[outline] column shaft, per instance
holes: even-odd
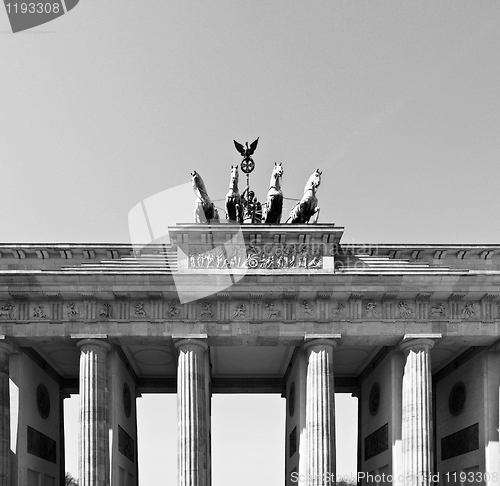
[[[10,486],[11,469],[10,454],[10,403],[9,380],[9,357],[12,351],[12,347],[6,343],[0,343],[0,486]]]
[[[110,477],[109,450],[109,430],[107,388],[107,354],[110,349],[110,345],[102,341],[91,339],[85,339],[76,343],[80,348],[80,401],[79,424],[79,486],[109,486]]]
[[[320,486],[331,484],[332,478],[336,473],[334,397],[333,349],[336,345],[336,341],[325,339],[315,339],[305,345],[307,356],[306,391],[306,426],[307,448],[307,486]]]
[[[209,391],[207,386],[209,377],[208,360],[206,353],[207,345],[202,341],[194,339],[184,339],[174,343],[179,352],[178,363],[177,397],[178,409],[178,486],[210,486],[211,482],[210,474],[209,401]]]
[[[402,448],[404,473],[407,484],[416,485],[429,485],[432,468],[432,392],[431,383],[430,350],[435,342],[429,339],[412,339],[400,345],[401,350],[405,353],[406,359],[402,383]]]

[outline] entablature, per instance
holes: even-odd
[[[61,291],[52,293],[12,293],[0,292],[0,327],[8,323],[73,322],[216,322],[227,323],[250,322],[279,322],[283,323],[304,322],[359,322],[399,321],[403,322],[430,321],[496,322],[500,320],[500,293],[485,292],[479,289],[461,293],[446,291],[420,293],[410,292],[341,292],[308,289],[303,291],[277,291],[260,294],[244,292],[227,292],[181,304],[175,292],[125,292],[121,293],[99,292],[90,293]]]

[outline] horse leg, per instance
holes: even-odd
[[[318,207],[316,207],[313,214],[312,219],[312,220],[311,224],[316,224],[318,220],[319,216],[320,208]]]
[[[240,203],[236,203],[235,206],[235,219],[238,223],[242,224],[243,222],[243,209],[241,204]]]
[[[290,213],[286,221],[285,220],[285,224],[290,222],[291,223],[295,223],[296,217],[297,219],[297,213],[298,207],[300,203],[298,202],[297,202],[290,212]]]
[[[261,222],[264,223],[266,222],[267,212],[267,203],[263,203],[261,209],[262,210],[261,217]]]

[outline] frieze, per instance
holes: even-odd
[[[281,318],[281,310],[279,309],[274,308],[274,304],[273,302],[269,302],[264,306],[266,307],[267,317],[270,318]]]
[[[438,302],[436,305],[430,308],[430,318],[437,317],[446,317],[446,310],[444,305],[442,302]]]
[[[72,319],[80,317],[79,316],[80,312],[78,308],[77,309],[76,304],[75,302],[71,302],[67,304],[67,309],[68,307],[67,314],[68,318]]]
[[[368,302],[366,306],[367,318],[376,318],[380,317],[380,314],[377,308],[377,303],[373,302]]]
[[[171,302],[173,303],[168,304],[167,309],[167,313],[166,311],[167,318],[172,319],[178,319],[182,317],[182,311],[183,310],[178,307],[176,302]]]
[[[0,319],[7,319],[11,320],[13,319],[12,312],[15,306],[15,305],[9,302],[8,302],[3,305],[0,306]]]
[[[410,305],[406,302],[400,301],[398,305],[399,311],[399,317],[402,318],[408,318],[413,316],[413,310]]]
[[[44,310],[44,309],[43,305],[39,305],[34,307],[33,316],[34,317],[42,319],[47,318],[47,316]]]
[[[147,318],[147,314],[144,308],[144,304],[143,302],[139,302],[139,303],[134,304],[134,312],[135,316],[143,318]]]
[[[334,308],[332,315],[334,317],[342,319],[347,317],[346,304],[343,302],[338,302],[336,308]]]
[[[476,317],[476,312],[477,313],[479,313],[479,306],[474,302],[469,302],[465,304],[464,309],[463,309],[461,314],[463,319],[468,319]],[[477,315],[478,318],[480,316],[478,315]]]
[[[212,319],[214,315],[211,309],[211,303],[209,302],[202,302],[200,305],[200,319],[203,318],[207,318]]]
[[[188,264],[191,269],[225,269],[229,268],[261,269],[322,269],[323,265],[323,245],[298,244],[269,243],[262,245],[257,244],[245,245],[227,245],[206,250],[202,247],[191,247],[188,256]]]
[[[232,316],[234,318],[248,318],[247,313],[247,309],[246,304],[242,304],[244,303],[237,305],[235,310]]]
[[[176,301],[153,300],[149,302],[121,300],[115,301],[44,301],[24,302],[0,301],[0,323],[9,321],[22,322],[45,320],[50,322],[77,321],[93,322],[111,320],[119,321],[142,320],[156,321],[167,320],[222,320],[227,321],[232,319],[269,320],[318,320],[335,321],[348,320],[359,321],[365,319],[391,321],[412,319],[416,321],[439,320],[472,322],[477,321],[490,322],[500,320],[500,304],[489,301],[443,300],[430,301],[426,300],[379,300],[369,299],[329,300],[317,295],[313,299],[287,298],[283,295],[278,298],[269,299],[270,294],[251,293],[246,299],[232,300],[224,295],[213,300],[198,301],[192,306],[183,305]],[[221,302],[229,304],[220,310]]]
[[[101,318],[108,319],[112,319],[113,317],[113,308],[112,304],[108,303],[103,303],[102,302],[101,307],[99,314]]]
[[[313,312],[314,309],[309,301],[304,301],[301,303],[302,309],[302,316],[305,317],[310,317]],[[499,307],[499,314],[500,312],[500,305]]]

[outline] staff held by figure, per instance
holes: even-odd
[[[246,188],[241,196],[241,199],[243,207],[243,223],[260,223],[262,218],[262,206],[256,199],[254,191],[250,191],[249,176],[255,167],[255,163],[252,157],[258,145],[259,137],[251,144],[245,143],[245,146],[234,140],[235,147],[243,157],[241,164],[241,170],[246,174],[247,180]]]

